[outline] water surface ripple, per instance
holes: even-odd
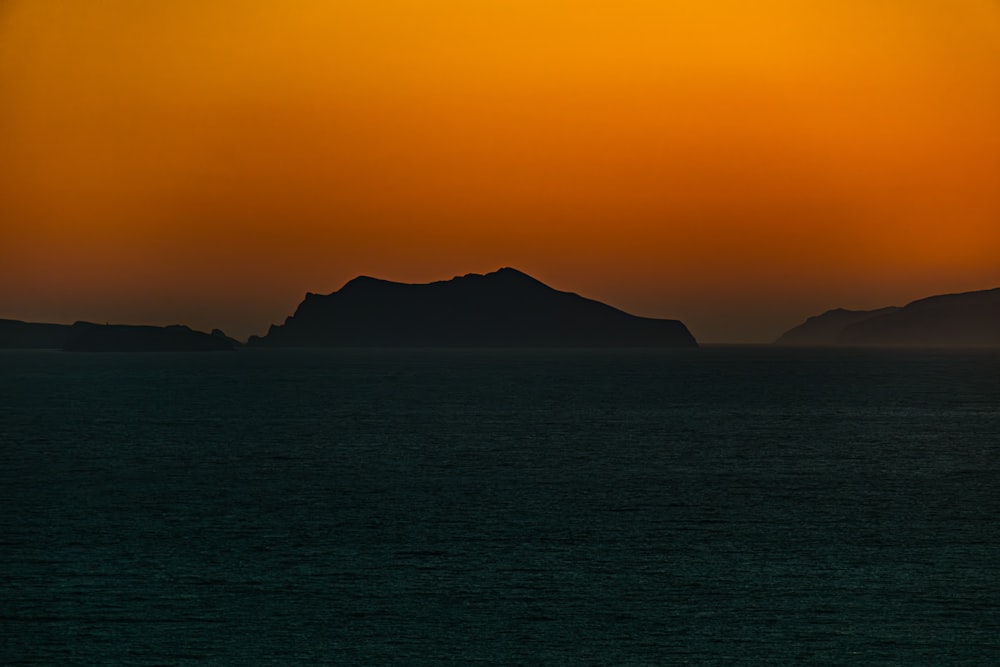
[[[1000,659],[1000,353],[708,347],[700,350],[411,350],[241,351],[230,354],[95,354],[0,351],[0,663],[12,665],[301,664],[676,664],[987,665]]]

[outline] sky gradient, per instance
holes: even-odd
[[[825,308],[899,305],[928,294],[1000,287],[1000,3],[995,0],[800,0],[718,1],[392,0],[175,0],[171,2],[0,0],[0,317],[45,321],[102,321],[219,327],[238,337],[262,332],[292,312],[305,291],[330,293],[358,273],[417,283],[512,265],[559,289],[575,291],[640,315],[682,319],[701,342],[763,342]]]

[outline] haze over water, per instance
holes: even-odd
[[[836,664],[989,665],[1000,656],[1000,357],[996,351],[811,350],[711,347],[698,350],[363,350],[244,351],[209,355],[0,352],[0,538],[4,567],[0,662],[7,664]]]

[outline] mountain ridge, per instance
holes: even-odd
[[[983,290],[933,295],[912,301],[902,307],[891,307],[869,311],[849,311],[834,309],[813,317],[787,331],[774,342],[779,345],[921,346],[938,347],[967,346],[1000,346],[1000,287]]]
[[[883,308],[872,310],[852,310],[841,308],[835,308],[814,316],[810,316],[802,323],[785,332],[773,344],[787,346],[825,346],[837,344],[837,337],[847,327],[862,321],[898,310],[894,305]]]
[[[340,290],[324,295],[308,292],[293,314],[280,325],[272,325],[264,337],[250,337],[250,346],[335,346],[539,347],[694,347],[698,345],[685,326],[677,320],[643,318],[573,293],[556,290],[527,274],[508,266],[486,274],[471,273],[445,280],[419,284],[394,282],[361,275],[347,282]]]

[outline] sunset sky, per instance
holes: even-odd
[[[220,327],[241,339],[290,314],[306,291],[329,293],[357,274],[421,282],[513,265],[558,289],[574,291],[641,315],[682,319],[701,342],[767,342],[807,316],[834,307],[864,308],[903,303],[929,294],[1000,287],[1000,0],[505,0],[91,0],[0,0],[0,318],[69,322],[79,320]]]

